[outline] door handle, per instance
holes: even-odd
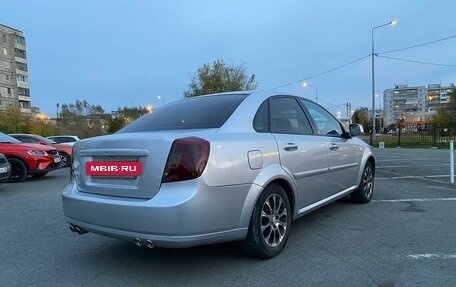
[[[284,144],[284,150],[287,151],[293,151],[298,149],[298,146],[294,143],[286,143],[288,144]]]
[[[340,147],[338,145],[333,143],[330,148],[330,150],[336,150]]]

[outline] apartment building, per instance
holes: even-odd
[[[453,88],[450,86],[443,86],[439,84],[431,84],[427,86],[421,86],[409,87],[406,85],[397,85],[392,89],[386,89],[383,93],[384,114],[383,117],[385,126],[399,122],[427,122],[431,120],[438,108],[446,105],[449,103],[450,97],[446,94]]]
[[[19,107],[22,112],[31,113],[31,105],[29,84],[28,80],[29,76],[28,71],[25,39],[22,31],[0,24],[0,111],[11,105]]]

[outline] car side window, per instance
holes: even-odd
[[[253,122],[253,128],[258,132],[262,133],[269,132],[269,115],[268,100],[267,100],[262,103],[257,112],[255,115]]]
[[[270,125],[272,133],[293,134],[313,134],[311,126],[303,110],[295,98],[289,97],[277,97],[270,100]]]
[[[37,141],[35,139],[26,137],[15,137],[19,140],[24,143],[37,143]]]
[[[344,132],[339,122],[328,112],[324,109],[318,105],[312,102],[305,100],[301,100],[302,104],[306,107],[316,126],[317,131],[319,135],[324,135],[328,136],[341,137]]]

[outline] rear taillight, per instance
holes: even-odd
[[[162,180],[162,183],[188,180],[197,178],[201,175],[205,168],[208,160],[210,147],[209,142],[197,137],[188,137],[174,140],[168,157]]]

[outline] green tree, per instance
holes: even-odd
[[[78,100],[74,103],[66,104],[62,104],[59,119],[61,133],[76,135],[82,138],[105,134],[105,125],[109,119],[109,115],[105,115],[103,108],[99,105],[94,105],[89,103],[85,100]]]
[[[244,65],[228,65],[222,60],[215,60],[214,62],[205,64],[197,70],[197,72],[192,76],[190,84],[188,86],[189,90],[184,92],[184,97],[193,97],[207,94],[243,90],[251,90],[257,88],[256,77],[254,74],[250,75],[247,74],[246,69]]]
[[[363,107],[361,108],[356,109],[352,116],[352,121],[353,123],[357,123],[363,125],[365,131],[372,128],[371,121],[368,108]]]
[[[442,126],[449,127],[454,129],[456,126],[456,87],[453,86],[451,91],[447,94],[450,98],[449,104],[446,106],[438,109],[436,114],[433,118],[433,123],[438,124],[436,125]]]
[[[140,117],[141,116],[153,111],[153,107],[125,107],[121,108],[119,107],[112,117],[108,120],[108,133],[113,133],[124,127],[124,126]]]
[[[14,106],[9,106],[4,110],[0,111],[0,131],[7,133],[30,133],[30,126],[33,119],[32,115],[27,113],[22,113],[19,108],[20,107]]]

